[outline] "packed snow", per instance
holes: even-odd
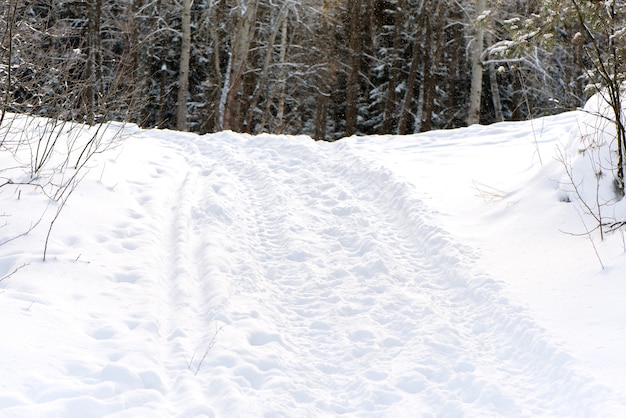
[[[571,417],[626,417],[625,246],[621,228],[601,238],[585,200],[615,222],[623,218],[623,202],[611,197],[606,179],[596,176],[594,158],[603,166],[611,133],[596,115],[580,111],[524,122],[512,122],[406,136],[351,137],[334,143],[316,142],[307,137],[254,136],[225,132],[205,136],[111,124],[104,131],[73,125],[59,126],[55,153],[33,179],[33,168],[42,157],[36,141],[51,134],[46,120],[7,114],[3,144],[1,181],[0,278],[0,417],[487,417],[548,416]],[[75,144],[94,141],[97,149],[81,170],[74,170]],[[76,181],[58,203],[47,196],[68,178]]]

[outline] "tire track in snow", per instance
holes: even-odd
[[[202,308],[198,296],[199,279],[191,267],[196,265],[194,250],[195,244],[192,228],[191,213],[197,180],[196,170],[192,166],[182,172],[178,171],[184,162],[184,152],[174,143],[166,143],[148,160],[139,162],[146,171],[153,165],[157,170],[147,179],[130,182],[132,194],[146,213],[152,228],[149,232],[155,245],[147,250],[148,257],[142,267],[144,273],[136,285],[145,289],[146,295],[137,306],[137,330],[147,331],[158,354],[152,368],[154,385],[158,387],[162,396],[160,400],[161,405],[154,410],[171,417],[185,412],[190,416],[203,414],[212,415],[211,409],[197,396],[196,383],[189,375],[193,376],[191,361],[194,349],[201,341],[197,329],[204,329],[205,323],[202,319]],[[140,133],[138,137],[144,137],[152,141],[151,135]]]
[[[183,416],[214,416],[215,412],[210,400],[218,395],[222,400],[240,396],[237,389],[211,384],[212,373],[208,368],[208,358],[219,341],[224,324],[217,316],[227,304],[231,285],[225,277],[232,275],[232,266],[237,264],[235,251],[223,238],[232,235],[238,235],[238,226],[222,206],[219,197],[222,187],[228,188],[232,180],[219,162],[204,159],[188,136],[181,136],[188,168],[179,187],[172,191],[173,197],[169,218],[165,223],[170,228],[164,240],[165,246],[164,259],[169,259],[165,271],[166,305],[165,320],[165,333],[168,356],[167,371],[172,388],[169,394],[168,405],[177,405],[171,414]]]
[[[193,344],[199,344],[198,331],[204,329],[206,325],[202,320],[203,315],[200,300],[200,280],[193,268],[197,263],[196,254],[196,243],[193,234],[191,215],[194,195],[196,191],[197,175],[192,167],[185,175],[179,189],[172,191],[175,198],[172,203],[170,218],[165,223],[170,229],[166,237],[166,252],[163,259],[170,260],[164,271],[164,283],[166,292],[163,317],[164,324],[163,328],[165,341],[167,361],[166,366],[171,387],[168,393],[168,405],[177,405],[177,411],[170,411],[175,413],[213,414],[210,408],[203,408],[201,399],[197,397],[196,383],[191,375],[196,373],[199,366],[196,359],[197,349],[193,349]],[[192,409],[187,409],[188,405],[192,405]]]
[[[214,318],[228,298],[228,282],[219,278],[229,273],[232,255],[221,237],[223,225],[230,224],[227,214],[220,210],[211,193],[203,188],[206,184],[203,177],[210,177],[211,191],[218,189],[219,177],[225,173],[219,163],[195,156],[198,150],[193,148],[196,136],[177,133],[171,133],[164,143],[165,148],[147,164],[157,166],[159,173],[149,181],[133,182],[133,195],[151,220],[153,241],[157,243],[144,267],[144,279],[136,284],[152,292],[153,303],[138,322],[151,331],[159,360],[154,366],[154,378],[163,396],[156,411],[167,416],[216,416],[210,400],[216,396],[227,399],[231,396],[222,388],[216,388],[207,383],[206,360],[220,336],[223,323]]]
[[[371,169],[337,146],[301,140],[263,138],[222,140],[217,136],[199,139],[194,145],[197,165],[219,164],[224,182],[216,188],[213,178],[204,175],[199,191],[206,194],[194,222],[221,218],[215,237],[231,234],[228,242],[214,247],[228,250],[230,261],[221,265],[222,284],[230,288],[212,317],[229,325],[223,341],[205,363],[212,374],[212,387],[221,387],[239,402],[221,413],[241,413],[252,410],[273,413],[288,411],[305,415],[355,413],[370,415],[388,414],[459,415],[596,415],[610,404],[601,388],[577,373],[568,356],[555,347],[526,314],[501,296],[500,284],[474,270],[472,251],[455,243],[439,228],[423,203],[411,197],[411,190],[383,170]],[[207,205],[208,196],[217,196],[222,188],[232,189],[220,202]],[[197,264],[212,264],[200,257]],[[209,260],[217,255],[204,253]]]
[[[383,212],[391,214],[392,224],[396,229],[394,236],[404,240],[407,252],[414,255],[412,263],[417,272],[415,284],[420,292],[429,294],[434,313],[441,323],[432,329],[434,334],[424,339],[440,360],[436,364],[448,365],[449,378],[446,389],[458,395],[464,403],[471,403],[499,415],[548,415],[589,416],[606,414],[612,408],[610,396],[605,397],[604,389],[577,373],[569,357],[554,346],[524,311],[504,298],[499,284],[473,267],[475,257],[470,249],[455,243],[436,223],[436,216],[429,216],[427,208],[418,200],[411,197],[411,188],[395,180],[382,170],[372,170],[369,165],[356,164],[346,170],[340,161],[336,166],[338,172],[345,171],[345,178],[351,178],[356,190],[371,190],[371,184],[379,184],[381,193],[375,192],[370,195]],[[450,412],[455,415],[464,409],[450,402]],[[527,399],[538,399],[529,404]],[[606,405],[601,403],[610,399]]]

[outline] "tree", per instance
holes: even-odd
[[[241,113],[242,87],[242,81],[248,60],[248,56],[254,32],[258,6],[258,0],[249,0],[246,2],[242,2],[240,6],[234,9],[236,25],[232,41],[232,48],[229,54],[228,64],[225,78],[223,82],[222,93],[220,101],[221,128],[239,130]]]
[[[436,1],[435,9],[426,16],[426,39],[430,41],[424,46],[425,51],[424,55],[423,82],[420,89],[422,101],[421,110],[417,116],[419,120],[415,129],[417,131],[430,131],[432,128],[432,121],[434,109],[437,84],[437,72],[445,45],[444,38],[445,34],[444,30],[445,24],[445,9],[442,1]]]
[[[88,7],[88,48],[86,70],[86,99],[87,103],[86,116],[86,120],[88,124],[94,124],[97,111],[97,105],[98,97],[101,93],[101,28],[100,24],[102,4],[102,0],[92,0]]]
[[[350,136],[356,133],[357,129],[357,111],[359,102],[358,98],[359,88],[359,78],[361,54],[361,43],[362,13],[361,0],[348,0],[347,6],[349,23],[348,24],[348,32],[349,42],[348,49],[349,53],[348,70],[348,76],[346,80],[346,97],[345,120],[345,135]]]
[[[191,0],[183,0],[182,11],[182,41],[180,59],[178,96],[177,101],[177,129],[183,131],[187,131],[187,104],[189,88],[189,78],[191,39]]]
[[[338,6],[332,1],[328,0],[324,0],[321,11],[322,23],[320,28],[319,37],[322,41],[320,49],[320,57],[321,65],[319,65],[314,73],[314,78],[316,86],[316,99],[314,137],[319,140],[324,140],[327,136],[329,103],[332,93],[332,86],[336,79],[338,63],[335,57],[336,44],[334,41],[337,31],[336,24],[337,26],[336,17],[338,13]]]
[[[483,66],[482,62],[483,58],[485,33],[485,20],[489,12],[486,8],[486,0],[477,0],[476,5],[474,23],[475,35],[471,45],[471,90],[469,100],[469,108],[467,120],[468,125],[480,123],[480,118],[483,75]]]
[[[385,101],[384,114],[383,122],[381,128],[382,132],[392,132],[393,126],[397,120],[397,116],[395,112],[397,97],[396,89],[400,80],[401,54],[401,48],[404,41],[403,36],[404,16],[407,12],[406,5],[404,0],[399,0],[393,13],[393,23],[394,31],[392,48],[388,55],[389,63],[388,62],[389,71]]]
[[[3,53],[2,57],[4,62],[7,62],[6,73],[4,79],[4,94],[1,112],[0,115],[0,127],[4,119],[11,100],[12,81],[12,73],[13,37],[13,28],[15,24],[17,5],[17,1],[15,0],[5,5],[2,15],[5,17],[4,22],[4,35],[1,41],[1,45]],[[3,144],[3,140],[0,144]]]

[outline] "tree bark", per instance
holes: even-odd
[[[414,44],[412,58],[411,60],[405,94],[403,100],[400,112],[400,119],[398,127],[398,134],[403,135],[407,132],[408,122],[411,115],[410,107],[413,98],[416,80],[419,68],[423,65],[422,55],[424,42],[426,42],[424,33],[422,32],[421,34],[417,35]],[[423,29],[425,21],[425,12],[423,6],[419,13],[419,22],[418,27]]]
[[[190,51],[191,53],[191,0],[183,0],[182,21],[182,40],[181,55],[179,71],[179,80],[177,102],[177,130],[184,131],[188,130],[187,117],[187,105],[189,89]]]
[[[345,136],[350,136],[355,134],[357,130],[357,117],[358,103],[359,81],[359,72],[361,48],[360,36],[361,32],[361,0],[349,0],[349,11],[350,17],[349,32],[350,36],[349,41],[350,66],[347,80],[346,91],[345,130]]]
[[[433,114],[437,83],[437,77],[436,70],[440,64],[440,60],[443,52],[444,46],[443,40],[445,23],[441,5],[441,1],[437,1],[435,9],[433,13],[428,15],[426,19],[426,39],[428,43],[428,53],[425,54],[424,61],[423,104],[420,117],[421,121],[419,128],[420,132],[430,131],[432,128],[432,118]]]
[[[92,126],[95,121],[95,117],[97,110],[97,100],[101,83],[100,66],[100,23],[102,0],[92,0],[89,6],[88,23],[88,45],[89,45],[86,70],[86,84],[87,82],[86,97],[87,106],[86,113],[86,122]]]
[[[485,28],[482,17],[486,7],[486,0],[477,0],[475,15],[475,36],[472,42],[471,53],[471,86],[469,102],[469,110],[467,120],[468,125],[476,124],[480,123],[481,100],[482,90],[482,75],[483,71],[482,62],[482,56],[484,49],[484,42]]]
[[[284,128],[284,114],[286,98],[286,78],[285,69],[287,48],[288,26],[288,20],[284,19],[282,24],[281,37],[280,62],[279,81],[278,79],[279,89],[278,97],[279,97],[275,131],[279,134],[281,134]]]
[[[381,129],[382,133],[391,133],[393,128],[394,120],[398,117],[395,113],[396,101],[396,88],[398,80],[399,66],[402,43],[403,37],[402,38],[404,20],[403,18],[405,11],[404,0],[399,0],[396,8],[394,25],[395,29],[392,54],[389,66],[389,77],[385,102],[384,118]]]
[[[4,101],[0,115],[0,127],[4,120],[6,112],[10,105],[10,101],[12,88],[12,65],[13,43],[13,28],[15,24],[15,19],[17,7],[17,1],[13,1],[8,4],[8,9],[6,21],[6,33],[8,36],[8,46],[6,46],[7,56],[3,61],[7,63],[7,73],[4,86]],[[5,138],[4,135],[0,141],[0,147],[4,142]],[[2,40],[2,47],[5,48],[4,43],[4,37]]]
[[[225,78],[224,83],[223,94],[224,112],[222,120],[222,129],[241,131],[240,98],[240,93],[243,75],[248,59],[248,55],[254,32],[254,24],[256,20],[258,4],[258,0],[252,0],[247,3],[245,8],[241,10],[241,15],[238,20],[237,27],[232,40],[232,47],[229,59],[229,73]]]
[[[245,123],[247,131],[251,133],[254,129],[253,124],[255,114],[257,110],[257,106],[262,93],[269,80],[269,70],[272,59],[275,41],[278,34],[286,21],[289,11],[289,10],[286,4],[280,12],[267,44],[261,74],[258,79],[255,92],[250,102],[250,105],[246,117]],[[262,124],[259,129],[265,129]]]
[[[504,118],[502,110],[502,106],[500,98],[499,86],[497,78],[497,71],[494,63],[490,63],[488,66],[489,73],[489,77],[491,93],[494,109],[494,113],[496,122],[500,122],[504,120]],[[487,35],[487,40],[488,44],[492,45],[492,36],[489,32]]]
[[[327,64],[320,69],[320,73],[317,78],[319,81],[317,99],[314,138],[318,140],[325,140],[327,133],[327,126],[329,102],[332,94],[332,85],[336,75],[337,67],[337,63],[335,59],[335,40],[336,27],[327,1],[324,1],[321,38],[324,44],[323,61]]]

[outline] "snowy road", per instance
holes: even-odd
[[[156,230],[155,264],[163,289],[156,319],[167,366],[163,372],[170,404],[183,415],[250,416],[312,416],[345,414],[363,416],[441,416],[600,416],[603,405],[585,403],[595,391],[603,391],[573,369],[568,356],[552,344],[523,311],[502,297],[498,283],[475,268],[473,251],[457,243],[438,227],[436,218],[418,198],[414,186],[399,183],[389,172],[369,166],[337,145],[274,137],[248,138],[224,134],[190,141],[188,136],[174,136],[166,157],[185,159],[185,164],[160,163],[158,180],[136,185],[138,197],[167,195],[167,204],[151,207],[138,201],[162,227]]]
[[[1,324],[0,352],[6,354],[0,362],[0,417],[171,417],[313,417],[334,416],[377,417],[449,417],[528,416],[607,417],[624,415],[626,402],[608,388],[597,384],[527,311],[508,298],[502,281],[481,269],[480,253],[443,230],[440,213],[433,212],[418,184],[407,183],[375,161],[375,151],[362,158],[354,149],[365,144],[317,143],[305,138],[220,134],[205,136],[131,128],[119,152],[103,156],[102,168],[83,183],[56,226],[48,263],[31,262],[38,256],[31,246],[8,247],[0,266],[8,272],[25,261],[31,264],[2,284],[0,314],[12,319]]]

